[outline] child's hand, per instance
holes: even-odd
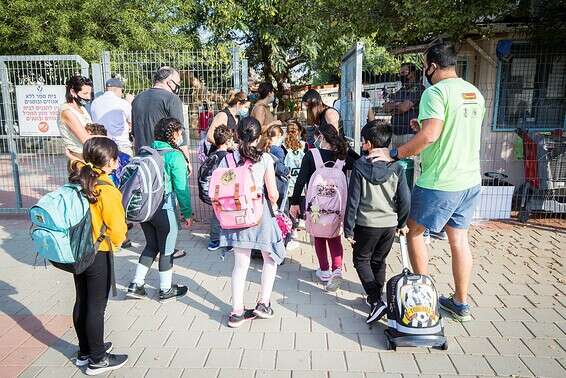
[[[397,234],[402,236],[406,236],[408,234],[409,230],[410,229],[406,226],[402,227],[404,228],[397,229]]]
[[[350,243],[351,247],[352,246],[357,242],[352,238],[354,237],[349,237],[345,239]]]
[[[300,214],[300,206],[298,205],[291,205],[289,212],[292,217],[296,219],[297,219]]]
[[[191,228],[192,224],[192,220],[189,218],[187,219],[182,219],[181,224],[181,228],[185,230],[187,230]]]

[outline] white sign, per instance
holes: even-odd
[[[16,99],[18,118],[19,132],[21,136],[59,136],[58,119],[59,105],[65,101],[65,86],[59,85],[16,85]]]

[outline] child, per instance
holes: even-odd
[[[98,233],[103,224],[107,226],[106,237],[100,244],[93,263],[83,273],[74,275],[76,298],[73,313],[73,320],[79,343],[79,351],[76,363],[77,367],[87,365],[86,374],[91,375],[101,374],[121,367],[127,362],[128,356],[107,353],[113,347],[111,342],[104,343],[104,315],[111,283],[111,254],[118,250],[125,239],[127,229],[120,191],[113,185],[109,175],[117,166],[118,154],[118,146],[110,139],[102,137],[94,137],[86,141],[83,146],[82,155],[85,162],[73,161],[68,182],[80,185],[84,194],[89,201],[92,218],[93,239],[99,238]]]
[[[235,160],[241,163],[248,160],[252,162],[252,175],[257,188],[265,188],[262,217],[258,225],[242,229],[221,229],[220,236],[220,245],[233,247],[235,256],[232,277],[232,301],[233,308],[228,320],[228,326],[235,328],[256,317],[267,319],[274,317],[274,312],[271,306],[270,299],[278,265],[285,259],[285,250],[280,231],[275,221],[271,216],[267,201],[275,208],[278,198],[273,160],[270,154],[260,151],[257,146],[261,136],[261,127],[258,121],[252,117],[247,117],[242,119],[237,129],[239,144],[238,151],[235,151]],[[251,248],[261,250],[263,258],[263,265],[261,281],[261,297],[254,310],[245,310],[243,297],[246,285],[246,277],[250,263]]]
[[[146,246],[142,252],[137,265],[134,279],[128,288],[127,296],[134,298],[144,298],[146,294],[144,285],[146,276],[155,258],[159,255],[159,275],[160,285],[159,298],[160,302],[166,302],[185,295],[188,290],[186,286],[172,284],[173,254],[178,232],[178,226],[176,214],[176,203],[178,199],[181,214],[184,218],[181,222],[183,228],[188,229],[191,224],[190,218],[192,213],[190,194],[188,183],[188,171],[186,161],[183,154],[178,147],[182,140],[183,127],[179,120],[172,118],[164,118],[157,122],[154,132],[155,140],[151,146],[162,154],[164,162],[165,188],[165,196],[162,208],[156,212],[150,221],[140,223],[146,240]]]
[[[394,241],[395,235],[397,230],[404,234],[410,207],[410,193],[404,170],[398,163],[391,164],[383,161],[372,161],[363,156],[355,162],[350,181],[344,229],[345,238],[352,244],[354,266],[360,278],[362,285],[368,296],[367,301],[370,306],[370,312],[365,323],[369,324],[380,319],[386,312],[387,306],[382,299],[382,293],[385,282],[386,259]],[[368,123],[361,131],[363,152],[367,152],[376,148],[385,148],[389,146],[392,136],[392,129],[390,124],[380,120],[375,120]]]
[[[316,275],[321,281],[326,283],[326,290],[331,291],[336,291],[339,287],[342,280],[342,265],[343,249],[341,239],[341,235],[333,238],[328,238],[314,237],[315,249],[318,259],[320,268],[316,271]],[[345,161],[344,171],[351,170],[354,162],[359,156],[354,152],[348,149],[348,145],[344,138],[339,135],[335,127],[330,124],[325,124],[318,127],[314,134],[314,147],[319,150],[323,163],[332,162],[336,162],[337,159]],[[295,218],[299,217],[301,199],[304,188],[307,183],[316,170],[315,157],[310,149],[305,155],[301,165],[300,171],[295,184],[293,194],[290,200],[291,205],[290,212],[291,216]],[[327,255],[327,244],[331,256],[332,262],[330,267]]]
[[[285,152],[282,147],[283,137],[283,130],[279,125],[275,125],[268,128],[267,135],[269,139],[268,144],[268,152],[273,156],[277,187],[279,195],[277,206],[280,207],[284,198],[287,194],[289,170],[284,163],[285,159]]]
[[[306,144],[302,139],[300,124],[296,121],[288,122],[284,146],[287,151],[284,162],[285,166],[287,166],[290,172],[287,196],[291,197],[293,193],[302,162],[305,155],[305,148]],[[300,218],[304,213],[304,190],[300,197]],[[292,219],[294,228],[298,228],[298,219]],[[288,200],[289,205],[290,200]]]
[[[199,170],[199,180],[205,179],[209,182],[213,171],[227,155],[232,148],[233,138],[232,139],[233,133],[226,125],[220,125],[214,129],[214,138],[216,150],[210,154]],[[220,248],[220,225],[214,213],[213,213],[211,218],[210,231],[210,240],[208,246],[208,251],[214,251]]]
[[[117,167],[114,171],[110,173],[110,176],[115,185],[115,186],[119,187],[122,174],[123,167],[125,167],[130,160],[131,156],[123,152],[119,151],[118,158],[118,163]],[[107,131],[104,125],[94,123],[90,123],[85,126],[85,130],[91,135],[96,136],[107,136]]]

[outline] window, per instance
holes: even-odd
[[[466,56],[458,56],[456,66],[456,70],[459,77],[467,81],[469,81],[468,76],[468,57]]]
[[[520,128],[543,130],[561,129],[566,127],[566,49],[561,46],[548,46],[526,42],[515,42],[511,44],[510,54],[506,57],[498,60],[493,129],[497,131],[508,131]]]

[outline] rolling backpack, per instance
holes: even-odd
[[[205,204],[212,205],[209,193],[210,182],[213,171],[218,167],[221,161],[225,158],[228,153],[225,151],[217,151],[210,154],[202,164],[199,168],[198,175],[198,185],[199,197]]]
[[[437,291],[430,276],[412,273],[409,267],[406,237],[400,236],[401,251],[403,272],[389,279],[386,286],[388,327],[385,331],[387,349],[395,349],[399,346],[414,347],[436,347],[444,350],[448,348],[447,340],[444,334],[443,322],[439,311]]]
[[[306,200],[306,229],[308,233],[316,237],[327,238],[333,238],[341,235],[346,206],[347,194],[347,184],[346,177],[342,170],[344,165],[344,161],[340,160],[324,163],[318,149],[311,149],[314,158],[316,169],[310,179],[307,187]],[[330,163],[334,164],[332,167],[326,166]]]
[[[164,198],[165,191],[164,164],[162,155],[167,152],[173,150],[172,148],[157,150],[146,146],[140,148],[139,154],[131,159],[123,169],[122,174],[121,184],[119,188],[122,194],[122,202],[126,215],[126,220],[140,223],[149,221],[161,206]]]
[[[229,154],[227,157],[228,168],[223,168],[219,167],[214,170],[210,179],[209,194],[214,211],[220,225],[224,229],[233,229],[246,228],[256,226],[260,222],[263,211],[263,195],[262,188],[257,188],[251,171],[252,161],[246,160],[243,165],[237,165],[233,154]]]
[[[102,226],[97,239],[92,238],[92,218],[89,203],[86,197],[82,194],[80,185],[66,184],[55,191],[45,195],[31,208],[29,214],[32,225],[31,232],[31,237],[38,255],[49,261],[58,268],[74,274],[81,274],[93,263],[100,243],[105,239],[106,225]],[[110,185],[100,181],[99,184]]]

